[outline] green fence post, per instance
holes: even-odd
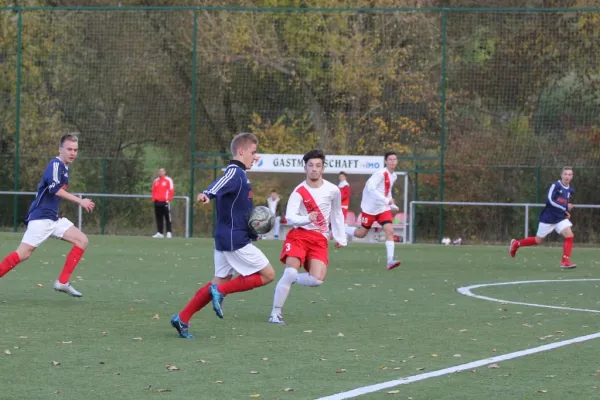
[[[216,227],[216,222],[217,218],[216,213],[216,202],[213,202],[212,213],[212,230],[213,236],[214,238]],[[214,158],[213,169],[213,182],[216,181],[217,177],[218,162],[218,158],[216,157]]]
[[[445,132],[446,128],[445,123],[446,99],[447,51],[447,16],[445,8],[442,12],[442,49],[440,95],[441,108],[440,113],[440,121],[441,125],[440,134],[440,178],[439,201],[444,202],[444,194],[445,186],[444,177],[445,169],[444,165],[445,153]],[[440,205],[439,214],[439,242],[443,238],[444,230],[444,224],[443,205]]]
[[[14,191],[18,192],[20,187],[19,183],[20,145],[20,119],[21,97],[22,48],[22,34],[23,22],[22,15],[23,11],[21,7],[18,8],[17,25],[17,46],[16,97],[16,106],[15,110],[16,114],[15,129],[15,147],[14,170]],[[13,232],[17,232],[19,220],[19,214],[18,195],[14,194],[13,211]]]
[[[197,42],[198,20],[198,9],[194,7],[193,19],[193,43],[191,81],[191,123],[190,146],[190,199],[192,203],[189,218],[189,237],[193,237],[194,227],[194,209],[195,193],[194,189],[195,173],[195,142],[196,120],[196,108],[197,86]]]
[[[101,204],[102,208],[101,219],[101,235],[105,234],[106,211],[106,197],[102,195]],[[106,186],[107,164],[107,159],[103,157],[102,162],[102,194],[106,195]]]

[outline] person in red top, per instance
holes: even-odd
[[[347,220],[347,216],[350,202],[351,194],[351,189],[349,184],[348,184],[346,175],[343,171],[339,173],[339,181],[338,186],[340,190],[341,194],[341,200],[342,210],[344,218],[344,222],[348,221]]]
[[[166,238],[172,238],[172,229],[170,203],[174,196],[174,187],[173,180],[167,176],[164,168],[160,168],[158,171],[158,178],[155,179],[152,186],[152,200],[154,204],[157,227],[157,233],[151,237],[156,238],[163,238],[164,224],[163,226],[164,219],[166,222]]]

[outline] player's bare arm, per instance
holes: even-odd
[[[79,205],[89,213],[90,213],[94,210],[95,204],[92,200],[86,198],[82,199],[76,196],[75,196],[63,189],[59,189],[56,193],[56,197],[57,196],[61,198],[72,202]]]

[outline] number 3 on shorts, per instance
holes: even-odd
[[[287,253],[288,252],[291,250],[291,243],[285,243],[285,247]]]

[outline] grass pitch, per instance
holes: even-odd
[[[544,247],[521,249],[516,260],[508,256],[508,247],[442,246],[396,246],[404,265],[393,271],[385,270],[385,246],[357,244],[338,250],[331,248],[329,273],[323,286],[311,289],[294,285],[284,311],[288,327],[267,324],[275,283],[250,292],[229,295],[224,304],[225,320],[218,320],[210,306],[191,319],[191,331],[197,339],[181,340],[168,322],[198,288],[212,277],[212,240],[91,237],[89,247],[71,282],[85,296],[79,300],[51,290],[61,268],[70,245],[56,241],[46,242],[31,258],[0,280],[0,311],[3,319],[0,340],[0,399],[250,399],[312,399],[357,388],[598,332],[599,314],[494,303],[458,295],[456,288],[470,284],[547,279],[600,278],[598,249],[575,249],[572,258],[581,266],[569,272],[558,269],[562,249]],[[595,398],[600,395],[600,341],[592,341],[500,363],[495,369],[485,367],[401,386],[392,394],[387,390],[360,397],[366,399],[534,399]],[[600,281],[572,283],[549,283],[480,288],[474,293],[507,300],[600,310]],[[281,242],[258,241],[281,277],[283,267],[278,260]],[[7,254],[17,246],[21,236],[3,233],[0,237],[0,253]]]

